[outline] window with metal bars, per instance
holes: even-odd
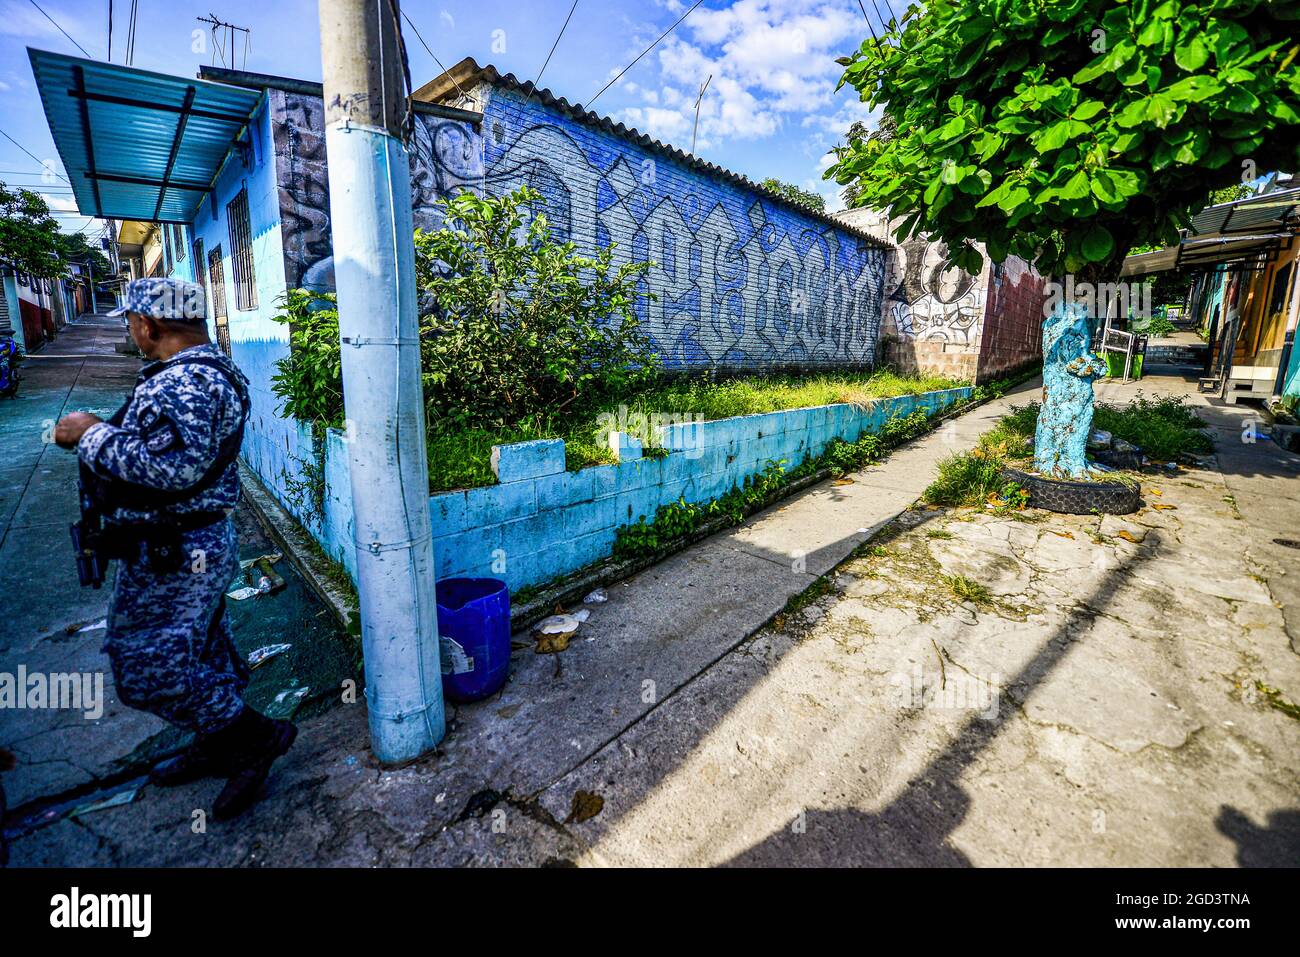
[[[225,285],[221,246],[219,244],[210,251],[208,258],[208,270],[211,288],[210,296],[212,305],[214,320],[225,319],[227,314]]]
[[[200,239],[195,239],[193,244],[194,264],[196,282],[202,286],[206,280],[205,272],[206,264],[203,253],[203,241]]]
[[[236,309],[249,310],[257,307],[258,301],[251,243],[251,230],[248,208],[247,190],[245,186],[227,206],[228,229],[231,247],[232,273],[236,295]]]

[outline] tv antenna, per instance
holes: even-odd
[[[209,24],[212,41],[212,62],[214,66],[219,52],[221,55],[222,65],[226,66],[226,52],[230,54],[229,68],[234,69],[236,33],[242,33],[244,41],[241,69],[246,68],[251,39],[251,30],[221,20],[211,13],[206,17],[196,17],[197,21]]]
[[[712,78],[712,74],[711,73],[701,87],[695,103],[695,115],[692,136],[692,145],[691,154],[696,156],[696,137],[698,129],[698,125],[700,108],[703,97]]]

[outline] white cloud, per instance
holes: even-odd
[[[67,52],[77,52],[54,24],[30,3],[19,0],[5,0],[0,6],[0,34],[33,40],[40,40],[52,49]],[[89,27],[86,22],[89,18],[83,13],[76,13],[48,3],[41,3],[49,15],[82,44],[93,51],[89,41],[103,27]]]
[[[39,194],[53,212],[78,212],[76,200],[69,195],[64,196],[46,193]]]
[[[815,153],[825,148],[824,137],[840,138],[853,120],[867,117],[864,105],[848,105],[853,91],[833,93],[842,69],[833,61],[859,44],[866,31],[859,13],[841,0],[739,0],[726,8],[699,7],[657,51],[661,88],[657,91],[645,82],[625,85],[625,92],[635,94],[642,104],[623,111],[624,122],[653,123],[661,136],[688,133],[694,122],[695,103],[701,83],[713,76],[699,111],[700,146],[726,138],[763,139],[794,123],[817,134],[820,142],[806,146]],[[659,0],[667,8],[682,7],[673,0]]]

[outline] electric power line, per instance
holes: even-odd
[[[128,35],[126,49],[125,62],[128,66],[133,64],[137,22],[138,4],[138,0],[132,0],[128,25]]]
[[[28,156],[34,160],[44,168],[47,168],[45,162],[25,148],[2,129],[0,129],[0,135],[2,135]],[[54,173],[70,185],[72,183],[67,177],[59,173]]]
[[[859,5],[863,13],[865,22],[872,37],[878,48],[880,44],[879,38],[876,34],[862,0],[858,0]]]
[[[34,0],[30,0],[33,6],[48,20],[88,58],[92,58],[88,51],[78,42]]]
[[[694,4],[670,27],[662,34],[648,47],[603,87],[586,103],[587,109],[607,90],[615,83],[642,58],[671,33],[704,1],[697,0]]]
[[[448,70],[442,63],[419,32],[418,28],[406,11],[402,9],[401,13],[411,27],[417,38],[438,66],[451,80],[458,92],[465,97],[464,91]]]
[[[568,15],[557,36],[533,84],[535,90],[538,86],[539,87],[546,68],[558,45],[569,23],[578,3],[578,0],[574,0]],[[530,90],[526,101],[531,98],[531,94],[534,90]]]
[[[888,31],[889,27],[888,22],[880,12],[877,0],[871,0],[874,11],[875,10],[877,17],[880,21],[883,29]],[[892,8],[890,8],[891,15],[892,17]]]

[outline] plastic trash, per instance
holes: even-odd
[[[307,686],[292,687],[280,692],[265,710],[264,714],[268,717],[279,719],[290,719],[296,712],[302,701],[311,689]]]
[[[495,693],[507,680],[511,652],[509,591],[504,581],[491,578],[449,578],[436,583],[438,629],[441,641],[444,696],[455,702],[474,701]]]
[[[582,623],[586,621],[590,614],[589,610],[583,609],[571,614],[561,614],[553,615],[541,620],[534,629],[537,633],[546,634],[570,634],[576,631]]]
[[[107,798],[81,804],[72,809],[68,816],[75,817],[132,803],[140,792],[140,788],[136,787],[118,792]]]
[[[283,578],[272,568],[273,560],[278,560],[279,556],[263,556],[256,559],[244,566],[244,574],[246,582],[260,594],[269,594],[284,588],[286,584]]]
[[[247,661],[250,669],[256,669],[270,659],[283,653],[293,646],[288,643],[280,643],[261,647],[256,649],[249,654]]]
[[[1093,430],[1090,434],[1087,444],[1088,449],[1095,450],[1106,449],[1111,448],[1113,441],[1113,437],[1111,433],[1103,430]]]
[[[601,587],[594,590],[584,597],[583,604],[597,604],[604,603],[609,599],[605,588]]]

